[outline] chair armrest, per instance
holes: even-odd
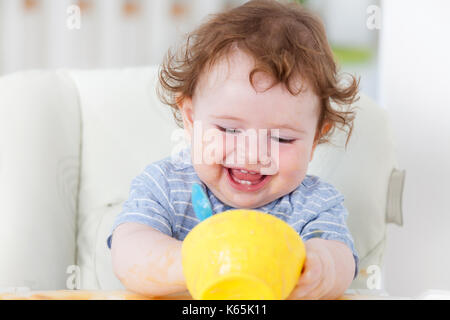
[[[16,73],[0,78],[0,267],[0,288],[18,286],[27,287],[33,290],[66,289],[67,267],[75,263],[76,207],[78,190],[80,145],[80,118],[77,92],[72,82],[62,71],[54,72],[31,71]]]

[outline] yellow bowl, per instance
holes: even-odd
[[[253,210],[247,210],[237,209],[216,214],[195,226],[185,238],[182,247],[182,257],[183,271],[189,291],[194,299],[209,299],[213,300],[232,299],[252,300],[257,299],[286,299],[298,280],[302,269],[305,257],[305,248],[303,242],[297,232],[285,222],[269,214]]]

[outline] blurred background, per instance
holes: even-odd
[[[394,128],[399,164],[399,168],[406,170],[406,182],[403,201],[404,227],[389,225],[387,236],[385,286],[390,295],[414,296],[428,289],[450,289],[450,249],[450,239],[447,228],[450,224],[450,209],[445,195],[450,196],[450,100],[448,93],[450,86],[450,61],[448,57],[450,46],[450,2],[443,0],[398,0],[394,1],[360,0],[309,0],[299,1],[319,14],[325,23],[329,39],[341,70],[361,77],[361,90],[387,110]],[[12,0],[0,0],[0,75],[28,69],[69,68],[113,68],[159,64],[168,48],[178,43],[183,34],[191,30],[212,13],[243,4],[242,0]]]
[[[211,13],[236,6],[246,2],[241,0],[58,0],[0,0],[0,74],[10,73],[18,70],[34,68],[58,68],[62,67],[81,68],[104,68],[158,64],[169,47],[178,43],[183,34],[190,31]],[[335,1],[314,0],[310,1],[299,1],[310,7],[323,17],[327,27],[329,37],[338,58],[346,70],[361,73],[363,90],[374,97],[378,96],[376,63],[378,32],[366,28],[366,10],[371,4],[376,5],[379,1],[361,0],[343,0]]]

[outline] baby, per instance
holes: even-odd
[[[127,289],[151,296],[160,296],[187,290],[182,270],[181,255],[182,240],[199,221],[194,213],[191,198],[191,189],[194,182],[203,186],[215,214],[232,208],[251,208],[271,214],[285,221],[297,231],[306,245],[306,261],[301,276],[289,299],[332,299],[341,296],[357,274],[358,258],[352,238],[346,225],[347,211],[343,205],[344,198],[333,186],[317,177],[306,174],[316,146],[327,141],[335,128],[346,129],[350,138],[354,113],[350,110],[330,108],[330,100],[347,107],[355,101],[359,82],[353,77],[344,86],[339,80],[335,62],[320,20],[297,4],[288,4],[261,0],[248,2],[240,7],[215,15],[189,35],[182,51],[167,54],[159,75],[159,92],[161,99],[173,109],[176,119],[183,127],[191,145],[177,154],[149,165],[132,182],[130,194],[115,222],[107,242],[111,249],[114,272]],[[249,133],[253,130],[258,138],[252,140]]]

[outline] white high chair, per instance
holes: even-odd
[[[131,180],[148,164],[169,155],[176,141],[170,140],[175,127],[169,107],[161,105],[155,94],[157,67],[142,67],[133,69],[80,71],[76,70],[36,71],[16,73],[0,78],[0,287],[25,287],[35,290],[56,290],[77,287],[81,289],[98,289],[111,290],[124,288],[112,272],[110,252],[106,245],[106,238],[113,222],[128,194]],[[397,170],[394,146],[386,112],[362,94],[360,99],[355,105],[359,107],[353,134],[347,149],[343,148],[345,135],[337,134],[334,142],[339,146],[327,145],[319,146],[311,163],[309,172],[320,176],[341,191],[346,198],[345,203],[350,213],[348,223],[360,256],[360,271],[351,288],[367,289],[371,270],[382,269],[386,224],[392,222],[402,224],[401,201],[403,172]],[[180,137],[175,130],[174,137]]]

